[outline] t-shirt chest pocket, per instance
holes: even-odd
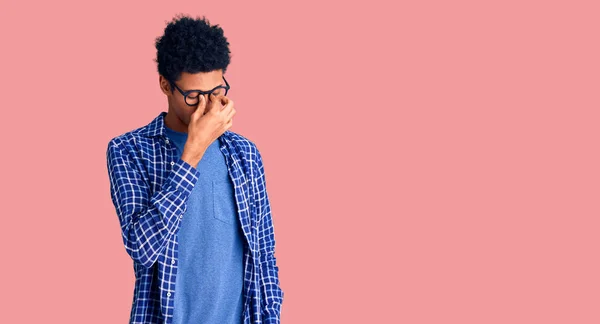
[[[212,180],[213,215],[215,219],[226,224],[233,225],[237,225],[239,221],[235,200],[233,185],[229,179],[225,179],[223,180]]]

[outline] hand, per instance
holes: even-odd
[[[232,118],[236,112],[234,108],[234,102],[230,99],[224,96],[217,97],[211,94],[209,103],[207,103],[204,96],[200,96],[200,101],[198,107],[191,116],[188,128],[188,136],[195,140],[204,141],[209,145],[232,126]]]
[[[199,150],[204,150],[216,139],[232,126],[232,119],[236,112],[234,108],[234,101],[224,96],[217,97],[211,94],[208,105],[204,96],[200,96],[200,101],[197,108],[191,116],[188,126],[188,139],[186,144],[192,147],[199,146]]]

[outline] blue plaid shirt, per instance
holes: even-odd
[[[111,196],[120,224],[125,250],[133,260],[135,279],[133,302],[129,323],[143,324],[156,323],[170,324],[172,320],[176,278],[178,249],[177,233],[182,216],[186,210],[186,202],[199,176],[200,171],[178,157],[176,145],[170,142],[165,133],[164,118],[167,112],[161,112],[153,121],[144,126],[111,139],[106,152]],[[274,250],[275,246],[273,222],[267,192],[262,158],[255,144],[241,135],[228,130],[218,138],[219,146],[225,157],[230,176],[234,185],[235,199],[244,236],[244,309],[242,318],[244,324],[280,323],[280,310],[284,294],[280,287]]]

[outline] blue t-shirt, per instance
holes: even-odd
[[[182,218],[178,235],[178,259],[174,298],[173,324],[212,323],[226,324],[231,323],[242,324],[244,276],[243,261],[243,234],[238,216],[233,185],[230,179],[225,159],[219,147],[218,138],[207,149],[197,166],[200,176],[187,201],[187,209]],[[188,135],[166,127],[166,134],[177,147],[180,157]]]

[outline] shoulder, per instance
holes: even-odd
[[[252,174],[256,173],[255,169],[259,171],[263,168],[263,162],[261,154],[259,149],[256,143],[252,140],[238,133],[229,130],[226,132],[227,136],[233,144],[237,151],[242,153],[242,158],[250,164]]]
[[[247,159],[256,160],[256,157],[259,153],[257,146],[254,142],[245,136],[235,132],[228,130],[227,133],[228,137],[232,142],[237,149],[242,152]]]
[[[111,153],[111,151],[123,153],[130,152],[138,150],[137,146],[146,142],[150,139],[143,135],[146,134],[148,126],[143,126],[132,130],[115,136],[108,141],[107,150],[107,154]]]

